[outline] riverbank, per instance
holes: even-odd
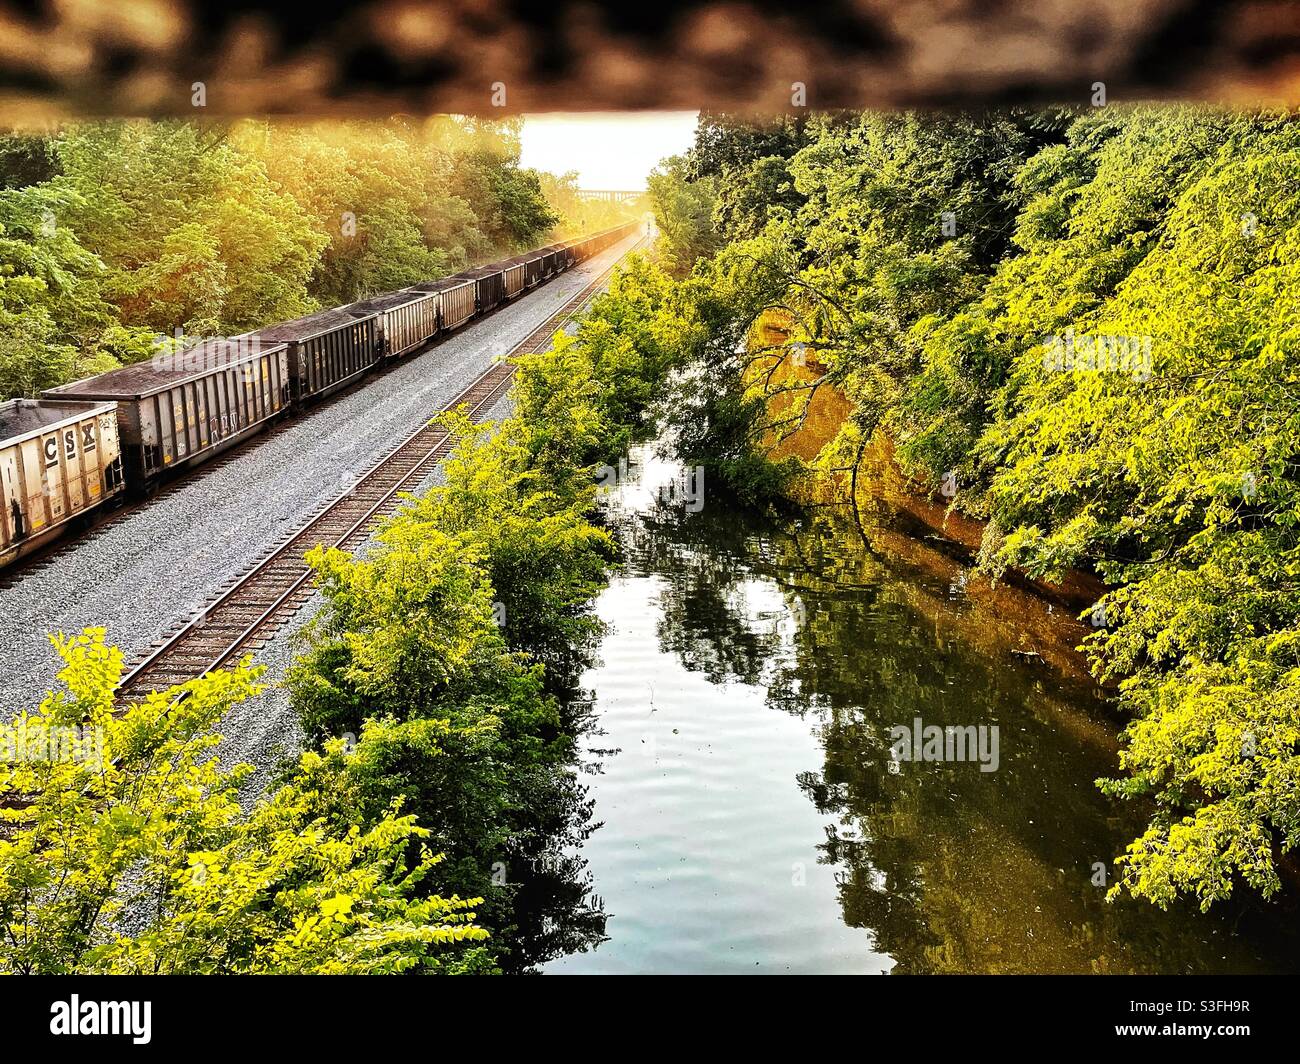
[[[1117,728],[1112,710],[1086,674],[1048,657],[1039,662],[1011,654],[1021,635],[1015,614],[994,615],[990,599],[952,579],[947,554],[864,517],[865,537],[844,508],[821,507],[794,518],[731,505],[718,496],[694,513],[660,490],[682,471],[649,447],[633,450],[632,475],[605,499],[606,520],[620,541],[624,565],[595,603],[606,632],[579,694],[592,722],[579,744],[595,830],[573,854],[582,858],[606,916],[605,940],[543,965],[552,973],[677,972],[1266,972],[1295,967],[1294,934],[1284,913],[1250,901],[1207,916],[1182,903],[1167,913],[1135,899],[1106,902],[1112,857],[1141,822],[1142,812],[1101,794],[1092,781],[1114,767]],[[994,772],[971,762],[896,762],[891,758],[890,729],[918,719],[937,726],[997,728],[1000,757]]]
[[[751,353],[760,353],[747,368],[746,384],[762,387],[767,395],[767,424],[778,426],[764,431],[759,442],[770,461],[798,459],[808,470],[789,483],[789,498],[805,507],[843,506],[851,515],[860,537],[875,548],[961,588],[981,608],[981,621],[1015,633],[1015,643],[1004,651],[1028,661],[1044,661],[1076,679],[1087,680],[1091,673],[1079,647],[1093,629],[1078,618],[1100,599],[1107,587],[1093,574],[1073,569],[1061,582],[1039,581],[1016,569],[1008,569],[995,581],[975,565],[987,522],[962,511],[955,499],[939,504],[901,470],[892,442],[881,432],[852,455],[853,467],[827,470],[823,456],[852,415],[852,404],[826,376],[826,368],[813,347],[793,341],[794,328],[788,313],[770,310],[761,317],[751,335]]]

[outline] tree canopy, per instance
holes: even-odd
[[[1208,906],[1244,882],[1269,895],[1279,888],[1277,857],[1300,844],[1300,452],[1300,346],[1298,342],[1300,122],[1294,114],[1152,106],[1071,112],[839,116],[773,155],[770,128],[747,135],[709,120],[693,155],[667,169],[654,189],[667,248],[664,267],[686,275],[658,312],[661,333],[676,335],[675,356],[710,384],[681,396],[682,438],[744,493],[779,488],[785,478],[763,468],[772,437],[799,426],[817,388],[835,387],[849,399],[852,410],[820,460],[822,470],[853,470],[871,439],[885,436],[916,486],[987,522],[979,563],[996,575],[1011,567],[1051,580],[1074,568],[1096,572],[1110,589],[1090,615],[1104,619],[1087,645],[1097,676],[1114,684],[1131,717],[1120,761],[1126,777],[1099,782],[1109,794],[1156,799],[1150,829],[1121,856],[1121,889],[1163,904],[1184,892]],[[774,350],[754,346],[752,326],[772,306],[789,315],[792,331]],[[823,370],[812,380],[774,376],[772,363],[806,346]],[[790,389],[795,412],[773,422],[773,399]],[[715,174],[730,175],[724,197]]]
[[[43,389],[144,357],[180,336],[231,335],[437,277],[502,254],[537,246],[560,219],[544,195],[542,174],[519,167],[518,120],[499,124],[439,116],[424,122],[281,124],[257,121],[222,124],[128,121],[73,124],[47,136],[10,136],[0,143],[0,398],[33,395]]]

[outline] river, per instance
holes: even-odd
[[[861,531],[835,507],[777,519],[705,496],[701,509],[666,489],[682,472],[642,447],[627,478],[606,499],[608,519],[624,544],[625,564],[596,603],[607,630],[597,663],[581,679],[590,710],[581,756],[594,827],[571,857],[585,862],[591,906],[603,911],[603,933],[539,967],[549,973],[672,973],[1252,972],[1294,970],[1300,962],[1292,910],[1247,899],[1206,915],[1187,905],[1164,913],[1144,902],[1104,900],[1113,857],[1139,832],[1144,812],[1101,795],[1093,781],[1115,772],[1115,735],[1123,725],[1072,649],[1082,634],[1070,612],[1025,592],[976,581],[944,545],[906,534],[879,513]],[[940,744],[928,761],[895,730],[934,727],[981,738],[965,751]]]

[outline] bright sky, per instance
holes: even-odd
[[[640,113],[554,113],[526,115],[521,136],[522,148],[521,165],[559,174],[576,169],[581,189],[643,190],[646,176],[663,158],[685,151],[693,142],[697,112],[644,112]]]

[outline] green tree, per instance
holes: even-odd
[[[0,191],[0,398],[37,395],[43,389],[117,365],[112,355],[135,342],[138,346],[148,343],[143,336],[119,329],[113,307],[104,298],[99,279],[104,269],[102,262],[84,247],[73,230],[60,222],[81,197],[66,186],[46,184]]]
[[[721,245],[713,220],[717,178],[690,179],[689,162],[685,156],[675,156],[664,160],[646,179],[654,207],[654,214],[659,234],[659,249],[668,268],[678,275],[685,274],[698,259],[711,255]]]
[[[990,431],[988,446],[1000,457],[989,488],[998,529],[993,559],[1043,575],[1090,564],[1115,588],[1104,601],[1107,623],[1091,643],[1098,671],[1121,681],[1122,698],[1134,716],[1121,759],[1131,778],[1105,784],[1113,794],[1156,796],[1161,811],[1124,857],[1122,887],[1163,905],[1184,890],[1210,906],[1242,880],[1270,895],[1280,887],[1275,857],[1300,843],[1300,806],[1295,791],[1300,733],[1300,493],[1295,442],[1300,424],[1300,362],[1295,301],[1300,281],[1300,230],[1295,222],[1300,171],[1300,128],[1289,118],[1230,119],[1211,116],[1204,125],[1217,135],[1195,153],[1183,150],[1182,174],[1161,220],[1160,237],[1143,240],[1144,255],[1086,319],[1098,334],[1140,338],[1152,354],[1148,373],[1045,373],[1039,345],[1021,356],[1009,416]]]
[[[107,266],[101,282],[106,298],[118,307],[123,325],[145,326],[165,335],[231,333],[297,316],[312,306],[306,287],[324,243],[294,200],[276,194],[263,167],[229,145],[226,129],[178,122],[112,122],[71,127],[60,136],[58,149],[63,175],[55,180],[76,192],[60,218]]]
[[[54,642],[65,663],[61,690],[50,693],[35,712],[22,714],[4,732],[8,755],[0,763],[0,907],[0,972],[36,974],[462,971],[486,966],[470,900],[416,895],[438,860],[422,842],[428,833],[390,807],[362,830],[327,814],[346,760],[340,743],[302,758],[291,781],[245,817],[236,797],[249,766],[223,770],[213,752],[222,737],[212,729],[230,708],[257,692],[257,671],[243,664],[121,706],[114,698],[122,670],[121,654],[105,644],[101,629]],[[141,930],[125,931],[127,911]]]

